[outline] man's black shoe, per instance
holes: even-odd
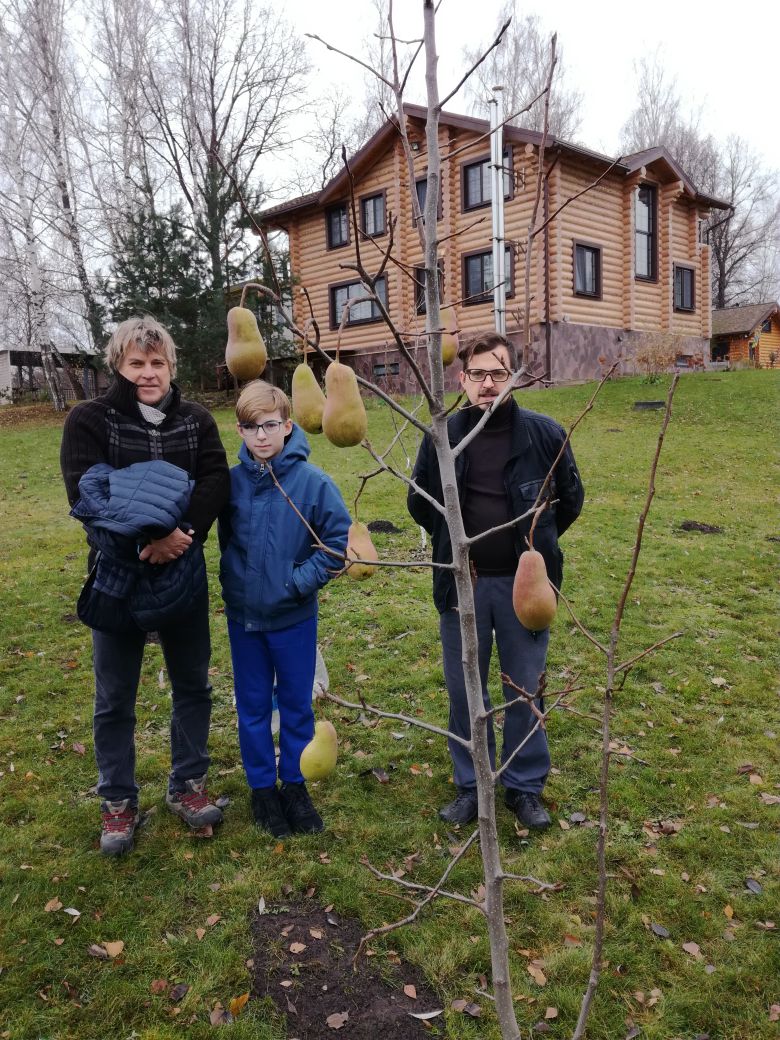
[[[551,817],[544,807],[538,794],[514,789],[506,789],[506,806],[515,813],[519,821],[527,827],[540,830],[548,828],[551,823]]]
[[[447,822],[458,825],[465,825],[476,818],[478,809],[477,791],[473,788],[458,788],[458,794],[455,800],[442,808],[439,812],[439,816]]]
[[[259,789],[252,789],[251,797],[252,811],[255,823],[262,829],[279,838],[289,836],[292,832],[283,809],[279,793],[275,787]]]
[[[305,783],[295,783],[283,782],[279,794],[282,808],[292,832],[306,834],[322,832],[325,824],[313,805]]]

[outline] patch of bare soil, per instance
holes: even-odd
[[[365,929],[354,919],[345,918],[328,907],[323,908],[307,899],[284,906],[270,907],[252,921],[253,943],[253,997],[270,997],[287,1022],[288,1040],[334,1040],[335,1036],[358,1040],[418,1040],[422,1037],[442,1035],[443,1016],[424,1022],[409,1016],[442,1009],[438,996],[429,988],[420,970],[385,952],[374,957],[361,956],[356,973],[352,962]]]
[[[699,522],[692,520],[685,520],[680,523],[679,528],[685,531],[694,531],[706,534],[712,534],[723,533],[723,529],[717,526]]]
[[[47,403],[16,405],[10,404],[0,407],[0,428],[19,428],[33,426],[62,426],[67,412],[56,412],[52,405]]]

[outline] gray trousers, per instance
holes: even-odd
[[[93,724],[95,754],[99,772],[97,791],[101,798],[113,801],[129,798],[135,805],[139,790],[135,777],[135,706],[146,636],[141,630],[118,634],[93,631],[93,664],[95,676],[95,700]],[[193,608],[158,632],[172,689],[172,701],[170,735],[172,767],[169,780],[170,791],[184,791],[186,780],[202,776],[208,769],[207,743],[211,711],[211,686],[208,676],[210,649],[208,598],[204,596]]]
[[[489,577],[479,576],[474,592],[478,642],[478,657],[483,699],[486,709],[491,706],[487,682],[494,637],[498,653],[501,671],[530,693],[536,691],[540,675],[545,669],[549,630],[532,634],[521,625],[512,606],[513,576]],[[440,627],[444,672],[450,703],[449,727],[452,732],[466,739],[470,739],[470,721],[464,681],[458,610],[452,609],[440,614]],[[517,755],[500,779],[504,787],[540,794],[551,766],[545,729],[540,728]],[[506,701],[516,700],[516,704],[504,711],[503,742],[501,760],[502,765],[534,726],[535,718],[531,710],[510,687],[503,685],[503,694]],[[454,771],[454,781],[458,788],[474,788],[476,784],[474,768],[470,754],[456,741],[448,740]],[[493,726],[489,721],[488,734],[491,763],[495,768],[495,736]]]

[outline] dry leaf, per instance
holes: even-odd
[[[63,905],[58,898],[54,897],[45,904],[44,911],[47,912],[54,912],[62,909]]]
[[[105,942],[102,944],[110,958],[113,959],[119,956],[124,949],[124,941],[119,940],[117,941]]]
[[[102,945],[92,944],[87,949],[88,955],[97,959],[108,960],[108,954]]]
[[[209,1018],[210,1024],[215,1027],[229,1024],[233,1021],[231,1014],[219,1005],[211,1011]]]
[[[404,994],[411,999],[416,999],[417,995],[415,986],[411,984],[406,984],[403,988]]]
[[[166,991],[168,987],[168,981],[165,979],[153,979],[150,985],[151,994],[158,995]]]
[[[81,916],[81,911],[73,907],[66,907],[63,912],[76,919]]]
[[[776,805],[780,804],[780,795],[773,795],[766,792],[760,792],[759,796],[763,804],[768,805]]]
[[[749,782],[753,785],[758,786],[762,786],[764,782],[760,774],[756,773],[751,773],[749,776]]]
[[[216,913],[210,915],[206,920],[207,927],[212,927],[218,923],[221,919],[221,915]]]
[[[771,1004],[769,1011],[769,1022],[776,1022],[780,1021],[780,1004]]]
[[[77,754],[84,755],[86,750],[84,744],[78,742],[74,742],[72,746],[72,750]]]
[[[339,1013],[333,1013],[326,1018],[326,1023],[329,1028],[336,1030],[342,1028],[349,1018],[348,1012],[347,1011]]]
[[[319,940],[323,938],[323,932],[319,929],[309,929],[309,933],[312,938]]]
[[[284,988],[289,988],[293,986],[293,984],[292,980],[285,980],[287,979],[280,981],[280,985]]]
[[[55,938],[53,941],[56,946],[59,946],[63,945],[65,941],[64,938]]]
[[[564,819],[560,818],[558,821],[560,828],[565,831],[570,829],[570,823]]]
[[[187,993],[189,989],[189,985],[185,983],[179,983],[170,990],[169,997],[172,1002],[176,1003],[183,999],[183,998]]]
[[[290,945],[289,949],[291,953],[296,954],[302,953],[307,947],[305,943],[295,942]]]
[[[526,966],[528,972],[539,987],[545,986],[547,982],[547,979],[540,967],[535,962],[531,962]]]
[[[242,1012],[250,997],[250,993],[247,992],[237,997],[231,999],[229,1007],[232,1016],[237,1017]]]
[[[196,936],[199,942],[203,939],[206,933],[206,929],[202,927],[198,927],[195,931]]]
[[[545,1016],[544,1016],[546,1020],[552,1020],[557,1018],[559,1013],[557,1008],[552,1006],[546,1007]]]
[[[577,947],[582,945],[582,940],[576,936],[566,933],[564,936],[564,945],[568,947]]]
[[[724,908],[724,913],[726,917],[730,920],[732,920],[734,916],[734,911],[731,905],[727,904]]]
[[[698,944],[692,941],[683,944],[682,949],[696,960],[704,959]]]
[[[417,1013],[409,1012],[410,1017],[423,1021],[427,1021],[443,1014],[443,1009],[433,1010],[435,1011]]]

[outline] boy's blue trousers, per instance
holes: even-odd
[[[272,787],[277,781],[277,770],[271,724],[273,695],[275,686],[280,720],[278,777],[282,782],[301,783],[304,779],[300,771],[300,754],[315,734],[312,695],[316,660],[317,616],[273,632],[248,632],[238,623],[227,620],[233,668],[241,756],[249,785],[252,789]]]

